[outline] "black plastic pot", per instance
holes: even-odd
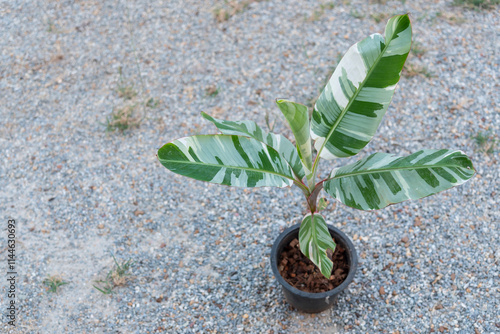
[[[330,308],[336,303],[338,295],[352,282],[356,272],[358,260],[356,251],[352,242],[342,231],[330,225],[327,226],[336,243],[341,245],[346,249],[349,268],[349,272],[346,278],[342,284],[335,288],[326,292],[316,293],[304,292],[292,286],[286,282],[279,272],[278,268],[279,258],[282,251],[294,238],[298,238],[300,223],[287,229],[277,238],[272,247],[270,260],[272,269],[275,277],[282,287],[286,300],[296,309],[309,313],[316,313],[321,312]]]

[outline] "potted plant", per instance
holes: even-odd
[[[328,226],[320,212],[325,203],[317,198],[322,189],[339,201],[353,208],[364,210],[374,210],[407,200],[422,198],[466,182],[476,173],[470,159],[460,151],[445,149],[423,149],[404,158],[386,153],[376,153],[334,170],[325,179],[317,180],[320,158],[330,159],[354,156],[370,142],[390,103],[411,46],[411,26],[408,14],[391,17],[385,28],[385,36],[374,34],[353,45],[343,57],[315,104],[310,120],[307,106],[281,99],[275,101],[292,129],[296,145],[282,135],[266,132],[253,121],[231,121],[216,119],[203,112],[203,117],[213,123],[223,134],[199,135],[174,140],[158,150],[158,160],[172,172],[199,180],[237,187],[299,186],[305,196],[309,213],[303,218],[302,223],[287,230],[278,238],[272,249],[271,262],[275,276],[282,285],[288,301],[295,307],[308,312],[318,312],[332,306],[337,294],[352,281],[357,264],[356,252],[349,238],[332,226]]]

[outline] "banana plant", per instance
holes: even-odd
[[[323,205],[318,205],[318,196],[322,189],[345,205],[362,210],[374,210],[407,200],[422,198],[461,184],[473,177],[475,171],[470,159],[461,151],[445,149],[423,149],[408,156],[401,157],[385,153],[376,153],[332,171],[326,179],[317,180],[319,160],[348,157],[358,154],[372,139],[391,101],[411,46],[412,30],[408,15],[398,15],[388,20],[384,35],[374,34],[350,47],[339,63],[316,102],[310,120],[307,106],[283,99],[276,100],[277,105],[287,121],[295,138],[295,145],[283,135],[266,132],[253,121],[232,121],[216,119],[203,112],[202,117],[213,123],[222,134],[192,136],[175,140],[161,147],[158,152],[158,160],[172,172],[203,181],[238,187],[281,187],[298,186],[304,193],[309,213],[303,219],[299,233],[300,249],[320,270],[325,277],[330,278],[333,264],[326,250],[334,251],[336,246],[330,235],[324,218],[319,212]],[[316,153],[313,159],[313,143]]]

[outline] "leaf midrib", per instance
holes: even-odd
[[[215,164],[201,162],[201,163],[197,162],[189,161],[172,160],[159,159],[161,163],[162,161],[167,161],[170,163],[187,164],[205,166],[223,168],[229,168],[245,170],[257,172],[270,174],[280,176],[290,180],[294,181],[295,179],[283,174],[278,174],[280,173],[260,169],[247,167],[235,166],[231,166]],[[290,167],[288,164],[287,162],[288,167]],[[293,174],[293,169],[292,172]]]
[[[440,168],[463,168],[469,170],[469,168],[453,165],[434,165],[426,166],[421,165],[417,166],[411,166],[400,168],[389,168],[379,169],[367,171],[361,171],[351,172],[348,174],[337,176],[330,178],[324,181],[325,182],[332,180],[359,175],[368,174],[372,174],[390,172],[396,171],[413,170],[419,169]]]

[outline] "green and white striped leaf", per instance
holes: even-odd
[[[379,34],[374,34],[352,46],[341,60],[317,101],[314,108],[311,123],[312,137],[315,141],[315,146],[321,158],[330,159],[337,157],[348,157],[356,154],[369,143],[377,129],[391,101],[404,64],[410,50],[411,42],[411,27],[408,15],[392,17],[387,24],[385,31],[385,38]]]
[[[202,112],[203,117],[214,124],[223,134],[244,136],[253,138],[265,144],[270,146],[280,153],[289,164],[299,180],[304,179],[305,173],[298,152],[294,145],[285,137],[281,135],[272,133],[267,133],[253,121],[231,121],[216,119],[207,114]]]
[[[158,152],[159,161],[172,172],[199,180],[225,185],[241,187],[256,187],[271,186],[284,187],[293,185],[294,178],[292,170],[285,159],[274,149],[254,139],[235,135],[197,135],[178,139],[161,147]]]
[[[282,99],[275,101],[287,120],[294,135],[298,151],[301,157],[303,164],[310,172],[312,168],[312,153],[310,133],[310,127],[308,109],[306,106],[297,103]]]
[[[325,191],[341,202],[351,207],[363,210],[381,209],[391,204],[398,203],[410,199],[419,199],[453,187],[462,184],[471,178],[475,172],[471,161],[463,152],[443,149],[439,150],[425,149],[405,157],[399,157],[391,154],[377,153],[371,155],[354,163],[333,170],[328,180],[323,183]]]
[[[299,232],[299,242],[302,253],[306,256],[319,268],[321,272],[326,278],[330,278],[333,266],[333,263],[327,255],[327,249],[331,249],[334,253],[336,245],[332,237],[329,232],[327,225],[323,217],[320,214],[316,213],[314,215],[308,214],[305,216],[301,224]]]

